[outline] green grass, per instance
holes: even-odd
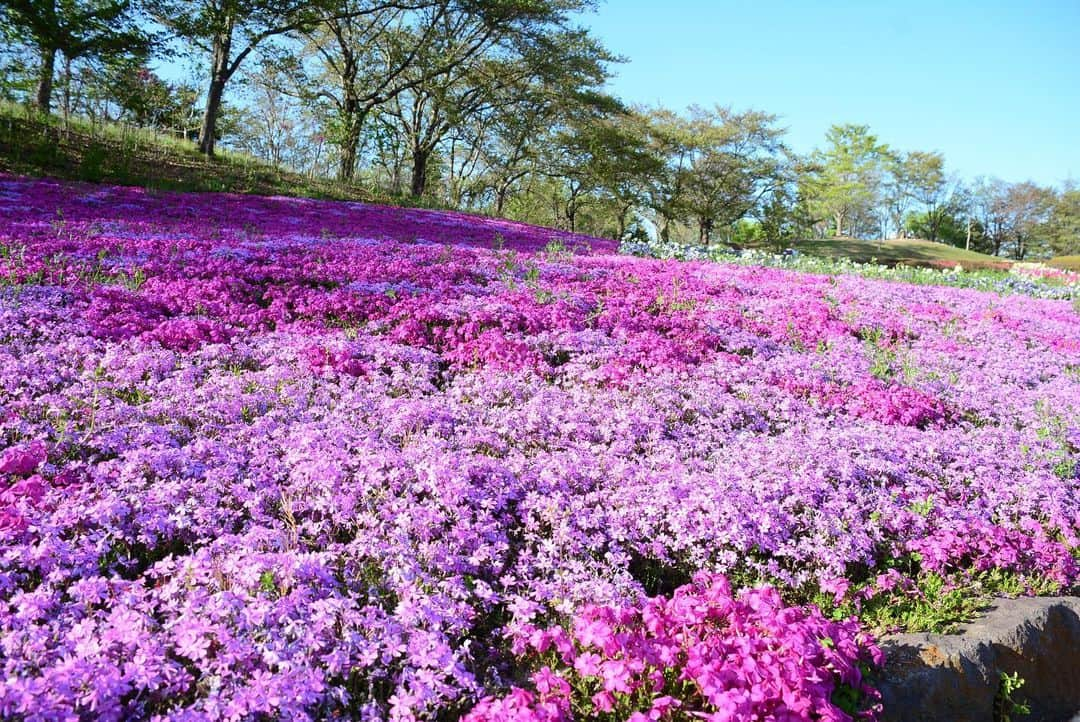
[[[811,600],[836,620],[857,616],[864,625],[878,635],[898,631],[950,634],[981,616],[995,599],[1030,595],[1047,596],[1069,592],[1052,580],[1038,576],[1028,577],[996,569],[978,572],[959,570],[944,574],[921,572],[888,591],[876,591],[871,581],[854,585],[839,605],[831,595],[819,592]]]
[[[1080,255],[1057,256],[1048,261],[1048,265],[1058,268],[1073,271],[1080,271]]]
[[[874,241],[854,239],[797,240],[787,245],[807,255],[831,258],[847,258],[855,262],[866,263],[873,261],[886,265],[901,265],[932,267],[950,267],[960,263],[965,269],[1006,268],[1011,264],[1008,260],[931,241],[914,239],[897,239]]]
[[[93,123],[83,118],[71,118],[67,123],[55,116],[45,116],[29,108],[9,103],[0,103],[0,171],[33,176],[49,176],[63,179],[137,186],[160,190],[193,191],[214,191],[368,201],[381,200],[368,190],[358,186],[309,177],[272,166],[240,153],[222,151],[212,159],[201,155],[193,142],[148,130],[108,123]]]

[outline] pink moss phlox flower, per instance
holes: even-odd
[[[575,616],[572,626],[575,652],[572,659],[554,670],[544,665],[533,682],[540,695],[554,688],[550,678],[559,678],[558,693],[575,695],[590,684],[562,686],[575,677],[597,681],[600,688],[581,700],[571,697],[574,709],[589,707],[601,715],[624,709],[636,719],[659,720],[679,715],[744,719],[851,719],[831,701],[840,684],[849,687],[864,700],[863,717],[874,717],[878,693],[864,681],[862,669],[882,665],[882,653],[854,620],[836,622],[825,618],[817,608],[787,607],[773,588],[765,587],[745,590],[735,595],[724,575],[698,573],[691,584],[678,588],[670,598],[656,597],[633,606],[585,605]],[[491,701],[481,702],[481,710],[490,710]],[[645,707],[632,708],[643,699],[648,700]],[[534,646],[533,653],[544,653]]]
[[[842,719],[831,694],[844,685],[874,707],[863,673],[880,658],[856,624],[781,602],[787,594],[822,588],[844,602],[917,593],[923,576],[1009,575],[1034,589],[1077,583],[1080,318],[1067,300],[708,262],[679,262],[617,255],[615,242],[467,214],[290,198],[162,192],[0,175],[0,416],[0,718],[192,721],[257,718],[411,720],[453,717],[475,704],[474,719],[560,720],[608,705],[620,719]],[[732,589],[729,579],[772,579],[776,589]]]
[[[0,474],[8,474],[14,476],[27,476],[33,473],[46,459],[46,444],[38,439],[28,443],[11,446],[0,453]]]

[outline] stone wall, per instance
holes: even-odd
[[[1017,673],[1026,682],[1013,699],[1028,703],[1032,714],[1022,717],[1013,716],[1013,722],[1080,722],[1080,597],[998,599],[982,618],[966,626],[956,635],[906,634],[887,636],[881,641],[888,661],[878,685],[882,692],[886,722],[995,722],[1004,719],[998,698],[1001,673]]]

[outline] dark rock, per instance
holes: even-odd
[[[887,659],[883,675],[877,683],[882,692],[885,722],[995,722],[1001,715],[995,708],[1002,673],[1019,674],[1025,683],[1013,699],[1029,704],[1032,714],[1022,717],[1013,716],[1014,722],[1080,722],[1080,597],[1002,599],[995,602],[985,615],[953,635],[921,634],[890,635],[881,640]]]

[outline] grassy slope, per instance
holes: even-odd
[[[72,119],[66,126],[56,116],[47,118],[16,105],[0,103],[0,170],[20,174],[182,191],[215,191],[328,198],[343,200],[375,200],[370,193],[360,188],[307,177],[271,166],[241,154],[224,152],[210,160],[199,154],[194,143],[147,131],[112,125],[92,125],[86,120]]]
[[[876,241],[853,239],[798,240],[788,245],[808,255],[850,259],[857,262],[868,262],[872,260],[888,265],[904,264],[914,266],[927,266],[940,267],[960,264],[966,269],[985,268],[1006,268],[1011,262],[1005,259],[926,240],[910,239],[896,239]]]
[[[1080,255],[1072,255],[1068,256],[1060,256],[1053,258],[1047,262],[1050,266],[1073,271],[1080,271]]]

